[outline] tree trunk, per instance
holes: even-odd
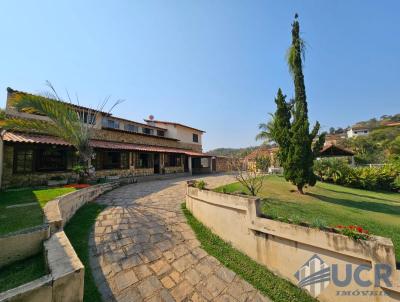
[[[303,186],[304,185],[297,185],[298,192],[302,195],[304,195]]]

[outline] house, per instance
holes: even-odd
[[[277,151],[280,149],[276,146],[260,146],[262,147],[256,149],[246,156],[243,160],[245,166],[247,170],[249,170],[253,171],[257,170],[257,160],[258,158],[267,157],[270,159],[270,167],[268,168],[268,172],[278,172],[281,170],[277,157]]]
[[[360,136],[364,136],[369,134],[370,130],[368,127],[359,125],[355,125],[347,129],[347,138],[351,138]]]
[[[136,177],[167,174],[191,174],[217,171],[216,159],[202,152],[202,136],[205,132],[195,128],[177,123],[156,121],[152,119],[146,120],[146,124],[114,116],[110,113],[93,111],[88,108],[70,104],[81,115],[83,123],[91,123],[92,138],[91,145],[95,151],[91,162],[95,169],[96,178],[138,176]],[[62,178],[73,178],[77,176],[71,170],[77,163],[77,157],[74,148],[68,143],[59,138],[42,133],[6,131],[2,130],[0,134],[0,187],[5,188],[9,187],[39,185],[46,184],[48,180],[55,177]],[[7,88],[6,116],[49,121],[48,117],[25,112],[18,112],[11,104],[10,99],[17,94],[26,94],[28,93]]]

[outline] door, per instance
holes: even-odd
[[[155,153],[154,156],[154,172],[155,174],[159,174],[160,172],[160,155],[159,153]]]

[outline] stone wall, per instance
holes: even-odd
[[[215,158],[216,162],[216,172],[226,172],[230,170],[229,161],[231,160],[227,157],[217,157]]]
[[[2,188],[19,187],[25,187],[35,185],[47,185],[47,181],[54,176],[60,176],[67,179],[69,178],[76,179],[76,174],[72,172],[65,172],[27,173],[14,173],[13,169],[14,153],[14,146],[7,144],[4,145],[3,170],[2,182],[1,184]]]
[[[138,144],[158,146],[167,147],[187,149],[201,152],[201,145],[192,144],[188,143],[183,143],[172,139],[168,139],[151,135],[147,135],[115,130],[99,129],[93,129],[94,132],[93,135],[96,139],[101,140],[119,142],[133,143]]]
[[[118,186],[118,183],[105,183],[78,190],[64,195],[58,198],[47,203],[44,208],[44,212],[46,219],[47,223],[49,224],[51,233],[62,230],[65,225],[80,207],[89,202],[93,200],[103,193],[113,189]]]
[[[350,278],[350,284],[344,287],[338,286],[331,281],[306,286],[305,288],[321,301],[336,302],[358,301],[356,302],[400,301],[400,275],[396,268],[396,263],[393,245],[390,239],[373,236],[368,240],[357,241],[340,234],[307,227],[290,224],[263,218],[260,211],[260,200],[254,198],[218,193],[211,191],[187,187],[186,205],[196,218],[222,238],[247,255],[273,272],[297,285],[299,281],[296,277],[296,273],[308,275],[309,270],[318,269],[314,265],[320,264],[319,258],[332,270],[333,265],[339,269],[339,280],[345,280],[346,265],[350,265],[353,273],[361,264],[366,269],[360,274],[361,279],[373,281],[371,285],[363,287],[356,283],[354,278]],[[377,264],[383,264],[390,268],[393,272],[389,278],[392,284],[390,288],[382,281],[374,287],[374,275],[380,273],[375,270]]]
[[[75,252],[64,232],[58,232],[45,242],[44,247],[45,254],[49,271],[49,274],[13,289],[0,293],[0,302],[19,302],[23,301],[36,302],[79,302],[83,301],[84,280],[84,267]]]
[[[170,167],[164,167],[165,173],[165,174],[182,173],[184,172],[184,167],[182,166],[174,166]]]
[[[49,238],[49,226],[46,224],[34,227],[17,232],[0,235],[0,268],[16,261],[24,259],[29,257],[38,253],[42,250],[43,241]]]

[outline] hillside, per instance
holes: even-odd
[[[239,148],[219,148],[211,150],[205,153],[216,156],[237,157],[243,157],[245,156],[254,150],[258,148],[258,146],[251,146],[253,147]]]

